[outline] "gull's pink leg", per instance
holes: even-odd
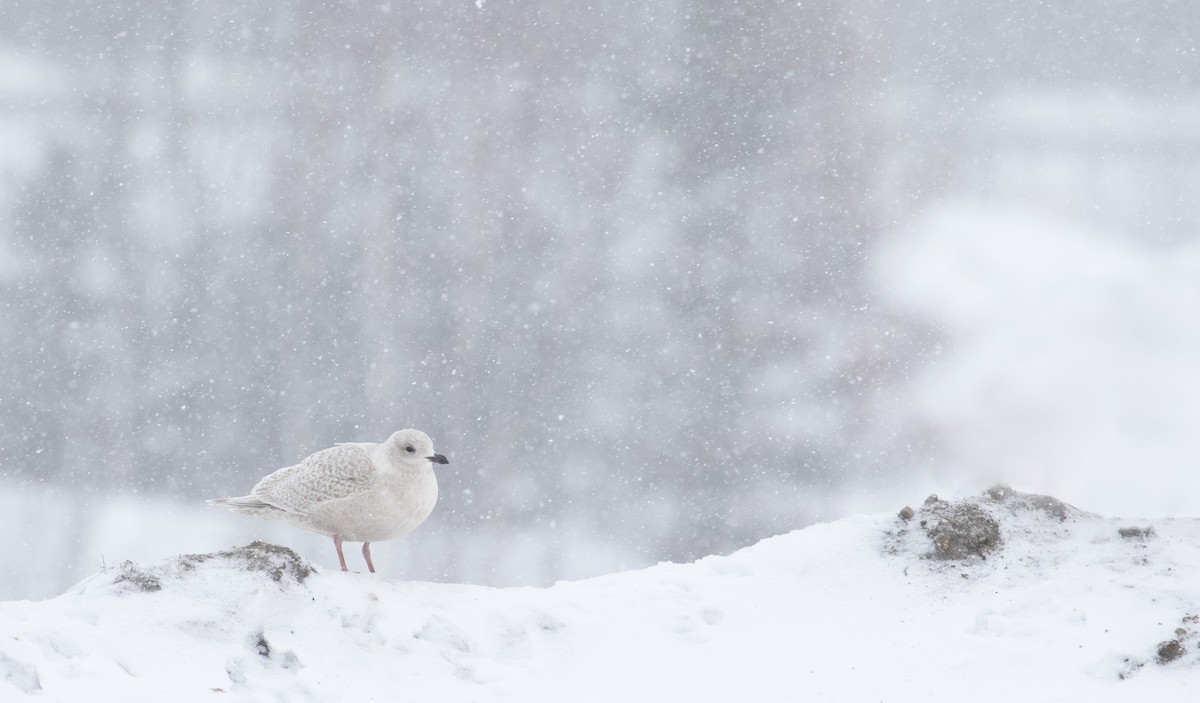
[[[340,565],[342,571],[348,571],[342,548],[343,541],[341,535],[335,535],[333,537]]]
[[[371,573],[375,573],[375,568],[374,568],[369,547],[370,543],[365,541],[363,544],[362,552],[367,564],[368,568]]]

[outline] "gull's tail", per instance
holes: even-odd
[[[260,516],[281,512],[280,508],[265,502],[254,496],[242,496],[238,497],[219,498],[206,500],[207,504],[221,505],[239,513]]]

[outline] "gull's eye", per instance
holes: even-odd
[[[405,451],[411,454],[415,452],[415,450],[413,446],[409,445],[405,447]]]

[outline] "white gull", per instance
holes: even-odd
[[[344,443],[316,452],[295,465],[280,469],[262,478],[247,496],[213,499],[206,502],[226,506],[237,512],[273,519],[281,519],[304,529],[331,536],[334,541],[341,569],[348,571],[342,549],[342,541],[363,542],[363,555],[370,573],[375,571],[370,552],[370,542],[385,540],[410,532],[427,518],[437,501],[438,489],[432,465],[449,463],[446,457],[434,452],[432,441],[425,433],[413,428],[394,432],[384,443]]]

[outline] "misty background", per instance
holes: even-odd
[[[412,535],[375,547],[385,577],[532,585],[720,552],[852,511],[895,510],[933,491],[974,493],[999,480],[1115,514],[1194,515],[1200,502],[1200,326],[1200,105],[1199,4],[1098,2],[612,2],[590,7],[552,0],[420,3],[12,2],[0,6],[0,528],[0,597],[48,597],[107,563],[215,549],[261,537],[299,548],[320,565],[336,564],[330,540],[203,506],[202,498],[244,494],[260,476],[338,441],[379,441],[403,426],[424,429],[453,463],[440,469],[441,499],[431,519]]]

